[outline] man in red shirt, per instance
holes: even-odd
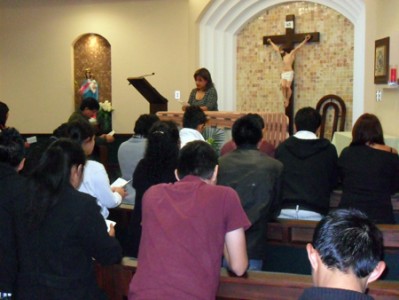
[[[184,146],[179,155],[178,164],[176,172],[177,182],[173,184],[161,184],[151,187],[145,194],[143,200],[142,235],[138,258],[138,269],[130,284],[129,299],[215,299],[219,281],[221,261],[223,251],[231,270],[239,276],[245,273],[248,263],[244,230],[250,226],[248,219],[242,208],[237,193],[229,187],[215,186],[217,175],[217,155],[210,145],[202,141],[193,141]]]

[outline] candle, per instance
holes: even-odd
[[[390,68],[390,82],[392,82],[396,83],[397,79],[397,67],[396,65],[392,65]]]

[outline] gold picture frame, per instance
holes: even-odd
[[[389,45],[390,41],[389,37],[385,37],[387,38],[380,39],[375,41],[375,49],[374,72],[374,83],[377,84],[386,84],[388,83],[389,75]]]

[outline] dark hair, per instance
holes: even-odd
[[[183,116],[183,127],[186,128],[196,129],[199,125],[204,124],[207,122],[207,118],[205,114],[199,106],[190,106],[186,108],[186,109]]]
[[[86,98],[81,101],[80,108],[81,111],[84,111],[86,108],[90,110],[96,110],[98,111],[100,107],[98,102],[95,98],[89,97],[87,98]]]
[[[340,209],[330,213],[319,222],[315,229],[313,237],[313,246],[318,252],[323,263],[329,268],[335,268],[345,273],[353,271],[358,278],[363,278],[369,275],[383,258],[383,240],[381,231],[369,220],[365,214],[355,209]]]
[[[52,143],[60,138],[68,137],[68,129],[69,123],[64,123],[53,130],[53,134],[48,139],[44,141],[40,141],[30,146],[29,151],[28,150],[22,173],[25,175],[29,176],[32,172],[37,166],[40,159],[44,152]]]
[[[0,133],[0,162],[5,163],[15,168],[18,166],[25,156],[25,144],[24,140],[18,131],[14,128],[4,128]]]
[[[63,123],[55,129],[53,131],[53,138],[57,138],[68,137],[68,133],[69,123]]]
[[[57,204],[61,194],[66,187],[71,187],[70,178],[72,166],[85,165],[86,157],[81,146],[69,139],[61,138],[50,145],[46,150],[41,157],[37,167],[32,172],[30,176],[28,185],[30,193],[29,200],[26,209],[26,215],[28,224],[31,229],[35,229],[43,222],[51,208]]]
[[[379,120],[376,115],[365,113],[358,118],[353,127],[352,132],[352,140],[351,145],[363,145],[367,143],[375,144],[375,143],[384,145],[383,129]]]
[[[212,80],[210,72],[205,68],[201,68],[197,70],[196,70],[193,77],[196,81],[197,77],[199,77],[203,78],[206,82],[207,80],[206,89],[206,90],[214,86],[214,84]]]
[[[176,167],[180,144],[179,131],[176,124],[172,121],[157,121],[150,129],[147,137],[148,141],[145,153],[144,158],[148,163],[147,175],[149,182],[161,182],[162,171],[161,173],[160,170],[174,170]]]
[[[262,127],[259,117],[263,121],[263,120],[258,114],[259,118],[254,114],[248,114],[240,118],[235,121],[232,128],[232,135],[233,139],[237,146],[248,144],[246,145],[257,145],[262,138]]]
[[[147,138],[148,132],[151,127],[155,122],[159,121],[159,117],[153,114],[142,114],[136,121],[135,123],[134,132],[136,135],[140,135]]]
[[[321,124],[321,117],[319,112],[315,109],[311,107],[305,107],[298,110],[295,116],[295,120],[294,120],[297,132],[298,131],[304,130],[309,131],[315,133],[320,126]]]
[[[94,130],[90,123],[87,121],[73,121],[68,124],[68,127],[66,131],[67,135],[67,137],[75,141],[81,145],[88,138],[92,138],[94,135]]]
[[[7,104],[4,103],[0,101],[0,128],[4,128],[6,123],[7,117],[7,113],[9,112],[9,108],[8,108]]]
[[[218,162],[218,158],[217,154],[213,148],[206,142],[197,140],[188,143],[180,150],[177,167],[177,171],[180,178],[181,179],[188,175],[192,175],[201,177],[203,179],[209,179],[213,176],[214,169]]]
[[[265,126],[264,120],[259,114],[255,113],[249,113],[248,112],[247,117],[256,122],[258,122],[262,130],[266,127]]]

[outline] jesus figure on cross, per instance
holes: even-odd
[[[295,56],[297,51],[307,42],[311,39],[311,35],[306,35],[305,39],[298,45],[294,49],[289,52],[285,51],[282,46],[278,47],[269,37],[267,41],[272,47],[276,52],[278,52],[281,57],[283,62],[282,66],[281,81],[281,89],[283,94],[284,100],[284,107],[288,107],[290,98],[292,94],[292,90],[291,87],[294,76],[293,64],[295,60]]]

